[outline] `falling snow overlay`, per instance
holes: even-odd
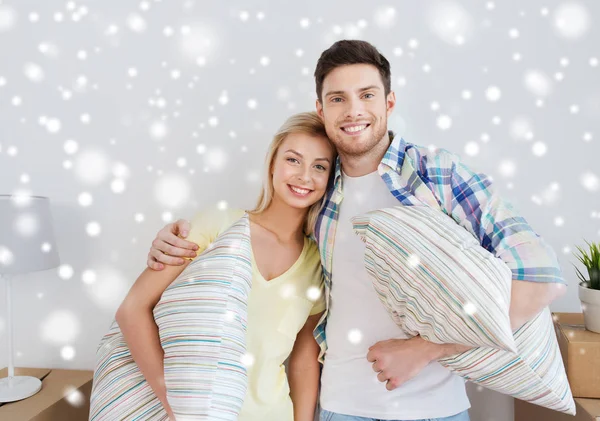
[[[0,194],[9,194],[25,209],[29,195],[50,196],[61,265],[54,270],[22,276],[14,282],[16,365],[92,368],[97,344],[130,286],[144,269],[150,244],[160,227],[182,218],[190,220],[197,211],[212,205],[220,209],[252,207],[260,190],[265,150],[278,126],[293,113],[314,110],[316,97],[313,74],[319,54],[337,39],[356,38],[372,41],[390,61],[396,104],[387,126],[413,144],[446,149],[460,155],[465,165],[492,176],[498,192],[509,200],[556,251],[571,288],[552,308],[561,311],[580,311],[572,251],[585,240],[600,240],[600,2],[577,0],[515,2],[439,0],[421,3],[382,1],[335,1],[326,9],[321,2],[204,2],[197,0],[145,0],[122,2],[0,0]],[[25,211],[12,223],[18,236],[32,236],[39,228],[36,220]],[[6,366],[6,317],[0,311],[0,367]],[[472,421],[490,421],[485,402],[473,400]],[[0,240],[0,269],[17,258]],[[358,330],[348,332],[348,345],[359,344],[364,335]],[[309,300],[318,300],[321,290],[301,291]],[[52,245],[42,242],[35,249],[50,253]],[[82,400],[74,391],[69,398],[75,406]],[[298,292],[282,290],[282,296]],[[418,255],[410,261],[418,266]]]

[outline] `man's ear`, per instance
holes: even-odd
[[[324,119],[323,114],[323,107],[321,102],[318,98],[316,101],[316,111],[319,116],[322,120]]]
[[[395,108],[396,100],[395,92],[394,91],[390,91],[387,96],[386,101],[387,116],[389,117]]]

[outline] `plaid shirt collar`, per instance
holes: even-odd
[[[382,164],[395,172],[400,173],[403,164],[405,152],[406,144],[405,140],[401,137],[395,135],[393,131],[388,131],[389,138],[391,139],[390,145],[380,163],[380,169]],[[333,188],[339,192],[341,185],[340,180],[342,176],[342,169],[340,156],[337,156],[334,177]]]

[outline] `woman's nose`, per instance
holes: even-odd
[[[297,177],[298,179],[305,183],[311,182],[310,181],[311,177],[310,176],[310,169],[308,168],[303,168],[298,172]]]

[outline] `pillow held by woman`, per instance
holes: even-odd
[[[249,220],[246,214],[225,231],[201,254],[192,261],[164,292],[154,310],[154,317],[158,327],[161,345],[164,350],[164,372],[168,401],[177,419],[214,420],[237,420],[246,393],[247,373],[243,363],[246,352],[245,338],[247,322],[247,303],[252,281],[251,250]],[[95,421],[120,419],[167,420],[166,413],[133,359],[117,323],[113,322],[108,334],[104,336],[98,348],[91,402],[90,419]]]

